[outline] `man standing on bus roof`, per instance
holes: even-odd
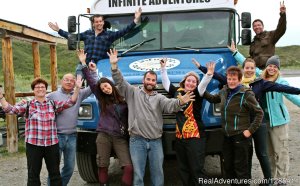
[[[129,144],[129,148],[134,170],[134,181],[133,185],[138,186],[144,185],[144,177],[147,158],[148,160],[151,178],[151,185],[156,186],[164,186],[163,161],[164,157],[162,145],[163,121],[162,113],[171,113],[181,111],[181,106],[191,101],[194,101],[194,96],[192,92],[187,92],[184,96],[178,95],[178,99],[172,98],[168,98],[165,96],[154,91],[157,81],[157,74],[153,71],[146,71],[143,78],[143,86],[138,87],[131,85],[125,80],[120,71],[117,64],[119,60],[116,50],[110,50],[109,56],[111,65],[112,77],[122,96],[123,94],[128,105],[128,130],[130,135]]]
[[[272,31],[264,31],[264,25],[262,20],[258,19],[254,20],[252,24],[253,30],[256,34],[250,46],[250,50],[249,53],[256,63],[257,67],[262,70],[266,67],[266,63],[269,58],[275,54],[275,45],[278,41],[284,34],[286,30],[286,8],[283,1],[280,5],[280,18],[276,29]]]
[[[109,48],[113,42],[122,37],[126,34],[133,30],[140,20],[142,11],[141,6],[135,13],[133,22],[123,29],[115,32],[106,30],[110,27],[110,23],[104,20],[104,16],[99,14],[93,15],[90,19],[93,29],[86,30],[85,32],[80,33],[80,40],[84,42],[84,52],[87,53],[86,58],[86,63],[92,62],[96,63],[100,60],[107,57],[107,53]],[[58,32],[59,35],[67,39],[70,34],[64,30],[60,29],[57,23],[48,22],[49,27],[53,30]],[[76,69],[76,74],[82,74],[81,69],[81,65],[79,64]]]

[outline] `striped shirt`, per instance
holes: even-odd
[[[27,108],[29,108],[28,112],[28,117],[26,118],[25,131],[25,142],[33,145],[42,146],[50,146],[58,143],[57,128],[55,120],[56,114],[76,104],[70,99],[66,101],[58,101],[54,100],[54,105],[47,99],[42,103],[34,99],[28,102],[22,102],[21,102],[13,106],[9,104],[7,108],[3,109],[6,113],[12,114],[25,115]],[[29,107],[27,106],[29,102]]]

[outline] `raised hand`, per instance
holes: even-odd
[[[230,50],[232,53],[236,52],[237,49],[235,44],[233,40],[231,42],[231,46],[227,46]]]
[[[201,65],[200,64],[196,59],[192,58],[192,62],[198,69]]]
[[[191,101],[195,101],[194,97],[196,96],[193,94],[194,93],[189,91],[187,92],[186,93],[183,97],[179,92],[178,96],[177,96],[180,101],[180,105],[183,105]]]
[[[137,24],[140,20],[142,12],[142,10],[140,6],[139,9],[135,11],[135,15],[134,22]]]
[[[84,53],[84,50],[83,49],[79,49],[78,51],[77,49],[77,55],[82,65],[86,65],[86,55],[88,54]]]
[[[118,51],[115,49],[112,50],[111,48],[109,52],[107,52],[107,54],[109,57],[111,66],[113,70],[117,68],[117,64],[119,60],[118,56],[116,55],[118,55]]]
[[[57,23],[58,22],[52,23],[53,22],[48,22],[48,26],[53,30],[57,32],[58,32],[60,28],[59,27]]]
[[[208,62],[207,64],[206,62],[207,71],[207,75],[213,75],[215,68],[216,63],[214,62]]]
[[[89,69],[92,71],[96,71],[97,67],[96,69],[96,64],[92,62],[90,62],[89,65]]]
[[[76,83],[75,85],[79,90],[82,86],[83,80],[81,75],[77,74],[76,79]]]
[[[283,1],[281,2],[280,3],[280,13],[286,13],[286,8],[284,4],[284,1]]]
[[[160,61],[161,68],[165,68],[166,67],[167,59],[168,58],[162,58]]]

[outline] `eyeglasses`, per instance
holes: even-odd
[[[35,86],[34,89],[45,89],[47,87],[43,86]]]
[[[76,81],[73,79],[63,79],[64,82],[69,83],[74,83]]]

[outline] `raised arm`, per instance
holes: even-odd
[[[244,62],[246,58],[240,53],[236,47],[236,46],[233,40],[232,39],[231,44],[230,46],[227,46],[232,53],[233,56],[238,63],[239,65],[243,65]]]
[[[139,9],[135,11],[135,15],[134,22],[136,24],[140,22],[142,11],[141,7],[139,7]]]
[[[215,67],[215,63],[214,62],[210,62],[206,64],[207,66],[207,70],[208,68],[207,72],[202,79],[198,86],[198,91],[200,96],[202,97],[204,93],[205,92],[207,87],[213,76],[214,71]]]
[[[160,60],[161,70],[161,74],[162,82],[164,89],[168,92],[169,92],[170,84],[171,84],[167,74],[166,63],[167,63],[167,59],[165,58],[164,58]]]
[[[58,22],[52,23],[53,22],[48,22],[48,26],[54,31],[58,32],[59,35],[67,39],[68,39],[69,35],[69,33],[61,29],[60,28],[57,23]]]
[[[220,86],[222,87],[224,87],[222,86],[227,84],[227,80],[226,76],[223,75],[214,71],[213,76],[212,78],[218,80],[220,82]],[[192,59],[192,61],[195,65],[202,73],[206,74],[207,72],[207,68],[203,66],[201,66],[199,62],[194,59]]]
[[[0,87],[0,102],[2,106],[3,110],[5,113],[14,114],[20,114],[25,113],[27,102],[22,101],[18,103],[14,106],[11,105],[6,101],[4,96],[3,93],[2,84]]]
[[[286,16],[286,8],[284,4],[284,0],[283,2],[280,2],[280,16],[277,27],[273,32],[274,32],[272,42],[273,40],[273,44],[276,44],[279,39],[283,36],[286,31],[286,23],[287,25]]]
[[[59,27],[57,23],[58,22],[52,23],[53,22],[48,22],[48,26],[54,31],[58,32],[60,28]]]
[[[76,84],[75,86],[73,95],[71,97],[72,102],[76,103],[79,93],[80,89],[82,85],[83,80],[82,79],[81,75],[77,75],[76,80]]]
[[[232,55],[238,63],[239,65],[243,66],[246,60],[246,59],[243,54],[240,53],[236,47],[236,46],[233,40],[232,39],[231,46],[227,46],[230,50],[232,53]],[[256,73],[255,71],[256,76],[260,76],[261,72],[262,74],[262,70],[260,70],[260,69],[256,67]]]
[[[118,56],[118,53],[116,49],[110,49],[110,52],[106,52],[109,57],[111,66],[112,78],[114,80],[115,84],[119,90],[122,96],[123,95],[126,99],[131,96],[132,96],[135,88],[134,86],[129,84],[124,78],[121,72],[118,68],[118,66],[117,64],[119,60]]]

